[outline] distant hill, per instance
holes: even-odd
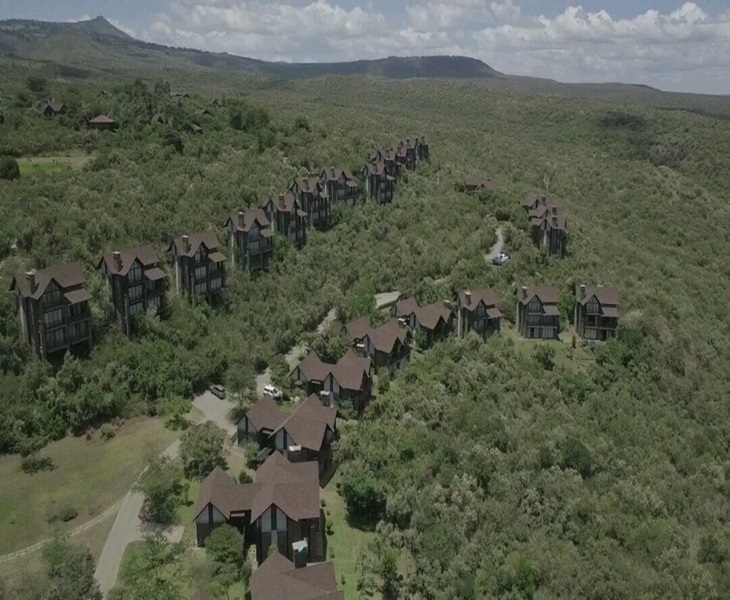
[[[400,57],[332,63],[297,63],[269,62],[223,53],[216,53],[183,48],[174,48],[137,40],[116,28],[102,16],[92,20],[75,23],[56,23],[22,20],[0,21],[0,54],[8,56],[90,66],[113,63],[119,66],[137,63],[166,65],[185,64],[217,70],[257,73],[286,78],[304,78],[331,75],[351,75],[372,76],[398,79],[421,78],[495,78],[503,76],[480,60],[458,56]]]

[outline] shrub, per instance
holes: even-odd
[[[555,366],[555,349],[545,344],[541,344],[535,349],[534,354],[535,359],[547,370],[553,370]]]
[[[21,467],[22,471],[28,474],[34,474],[43,471],[55,470],[55,463],[49,456],[39,456],[36,454],[32,454],[21,459]]]
[[[570,468],[579,472],[584,479],[588,478],[592,475],[593,469],[592,458],[589,450],[581,441],[576,438],[570,437],[566,442],[563,451],[563,459],[562,464],[563,468]]]
[[[378,394],[385,394],[389,390],[390,384],[390,376],[388,372],[384,371],[378,375],[377,382]]]
[[[14,157],[8,156],[0,157],[0,179],[10,180],[19,179],[20,177],[20,171],[18,163]]]
[[[64,506],[54,511],[50,512],[47,518],[48,523],[51,524],[58,522],[68,522],[74,519],[78,516],[78,511],[74,507],[68,506]]]
[[[101,439],[105,440],[109,440],[115,437],[116,433],[115,429],[112,425],[108,424],[103,424],[100,429],[100,435]]]
[[[252,483],[253,479],[249,471],[245,469],[244,469],[239,473],[238,480],[240,484],[243,484]]]
[[[385,496],[373,474],[359,469],[354,469],[343,476],[340,491],[347,505],[348,513],[353,517],[358,517],[375,520],[381,515],[385,507]]]

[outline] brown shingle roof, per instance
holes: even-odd
[[[30,297],[34,299],[38,299],[42,296],[51,280],[55,281],[61,288],[70,288],[84,284],[85,278],[80,264],[75,262],[51,266],[53,267],[35,271],[36,290],[32,293],[24,273],[17,274],[12,280],[10,290],[13,291],[17,289],[22,298]]]
[[[521,289],[519,292],[518,298],[524,305],[528,304],[536,295],[543,305],[556,305],[559,301],[559,293],[556,287],[550,286],[535,286],[531,287],[526,287],[525,293]]]
[[[417,311],[419,307],[415,297],[410,297],[401,300],[396,303],[395,306],[397,316],[409,316]]]
[[[121,260],[121,269],[118,269],[112,251],[105,251],[100,258],[97,264],[97,268],[101,268],[102,264],[106,264],[107,270],[112,274],[126,275],[132,267],[135,261],[139,261],[142,267],[146,267],[155,265],[160,261],[152,245],[144,245],[120,250]]]
[[[338,592],[334,566],[331,562],[313,564],[302,568],[297,568],[278,551],[268,556],[264,561],[253,573],[250,578],[250,586],[251,600],[345,600],[344,592]]]
[[[319,464],[315,461],[291,463],[280,452],[274,452],[259,468],[256,472],[254,485],[259,486],[255,494],[251,506],[251,521],[257,520],[273,503],[293,520],[312,519],[319,518],[320,514],[319,491]]]
[[[496,291],[493,289],[485,289],[481,290],[470,291],[471,301],[467,303],[466,296],[466,290],[459,293],[460,306],[465,308],[472,313],[482,301],[487,308],[496,307],[499,301]]]
[[[326,191],[317,177],[313,177],[299,177],[295,178],[295,183],[303,193],[319,193],[322,197],[326,196]]]
[[[326,181],[331,180],[340,180],[341,175],[344,175],[347,181],[353,180],[353,177],[351,173],[347,168],[341,167],[330,167],[322,170],[320,176],[324,178]]]
[[[404,343],[407,337],[407,330],[395,319],[391,319],[389,322],[367,333],[367,336],[374,347],[378,351],[384,352],[388,354],[392,352],[395,346],[397,341]]]
[[[589,301],[594,295],[602,306],[618,306],[620,303],[620,293],[619,288],[607,286],[586,286],[585,291],[585,296],[579,301],[584,305]],[[577,286],[578,297],[580,298],[580,286]]]
[[[490,178],[485,178],[481,176],[477,175],[471,175],[466,179],[465,184],[466,188],[477,189],[497,190],[498,184]]]
[[[367,318],[361,317],[345,325],[345,330],[349,338],[353,341],[363,339],[372,329],[372,328]]]
[[[452,315],[452,311],[441,302],[438,302],[421,307],[417,307],[416,312],[416,318],[420,326],[431,331],[435,330],[441,320],[443,320],[447,324]]]
[[[315,351],[311,351],[299,364],[294,370],[299,369],[302,376],[307,381],[324,381],[331,372],[332,365],[323,362]]]
[[[294,413],[276,429],[284,429],[295,444],[314,451],[320,451],[327,427],[335,431],[337,407],[324,407],[317,395],[311,395],[308,399],[298,405]]]
[[[274,399],[266,393],[262,398],[250,409],[245,414],[251,424],[258,430],[266,429],[273,431],[279,428],[279,426],[287,420],[287,414],[282,411]]]
[[[253,484],[240,485],[220,467],[216,467],[202,482],[195,508],[196,518],[208,504],[212,505],[227,518],[234,512],[250,510],[253,498],[260,486]]]
[[[216,233],[212,231],[205,231],[189,235],[189,239],[190,249],[186,252],[183,246],[183,240],[182,236],[175,238],[168,248],[168,252],[172,252],[174,248],[179,256],[193,257],[202,243],[209,251],[218,249],[220,245]]]
[[[350,350],[341,358],[332,370],[333,375],[339,384],[341,388],[352,391],[360,391],[363,386],[363,381],[364,377],[369,376],[372,363],[370,358],[359,356]]]
[[[262,230],[270,227],[270,222],[265,213],[261,208],[249,209],[243,212],[243,223],[240,222],[238,212],[233,212],[226,222],[227,227],[229,222],[233,224],[235,231],[249,232],[254,223],[257,223]]]

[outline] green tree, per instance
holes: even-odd
[[[593,469],[592,457],[587,447],[578,439],[574,437],[569,437],[564,444],[562,464],[563,468],[570,468],[578,471],[584,479],[588,478],[592,475]]]
[[[94,576],[95,566],[94,560],[88,548],[73,545],[64,540],[55,539],[44,550],[43,557],[45,561],[50,582],[48,591],[45,597],[46,600],[66,600],[72,598],[82,600],[102,600],[102,596]]]
[[[180,443],[180,451],[184,472],[187,477],[205,478],[216,466],[225,466],[224,449],[227,437],[225,432],[213,422],[210,421],[190,428],[183,433]]]
[[[175,522],[177,517],[177,510],[183,502],[187,494],[186,486],[183,482],[183,474],[181,469],[166,456],[156,456],[149,461],[146,469],[139,481],[135,484],[134,489],[144,495],[143,512],[146,520],[154,523],[171,524]]]
[[[340,491],[347,505],[348,513],[354,518],[361,518],[373,520],[377,520],[385,509],[385,497],[375,476],[371,473],[353,467],[344,474],[341,484]]]
[[[384,600],[393,600],[399,597],[400,578],[398,572],[396,552],[391,547],[385,547],[380,550],[377,569],[377,573],[381,579],[381,585],[380,590]]]
[[[17,160],[11,156],[0,157],[0,179],[11,180],[20,179],[20,169]]]
[[[332,331],[327,331],[321,334],[311,336],[311,340],[308,344],[311,350],[315,351],[324,362],[330,363],[334,364],[346,353],[350,345],[344,337]]]
[[[167,146],[171,147],[179,154],[183,154],[184,149],[184,145],[182,139],[177,131],[169,129],[165,131],[163,138],[163,143]]]
[[[546,370],[553,370],[555,366],[555,349],[547,344],[540,344],[535,348],[533,356]]]
[[[161,534],[146,537],[139,552],[135,553],[132,559],[120,575],[121,584],[112,591],[111,600],[181,600],[185,597],[182,590],[183,569],[180,559],[184,549],[178,544],[172,544]]]

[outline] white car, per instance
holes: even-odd
[[[274,399],[279,399],[282,397],[282,393],[279,389],[272,385],[266,385],[263,390],[264,394],[268,395]]]

